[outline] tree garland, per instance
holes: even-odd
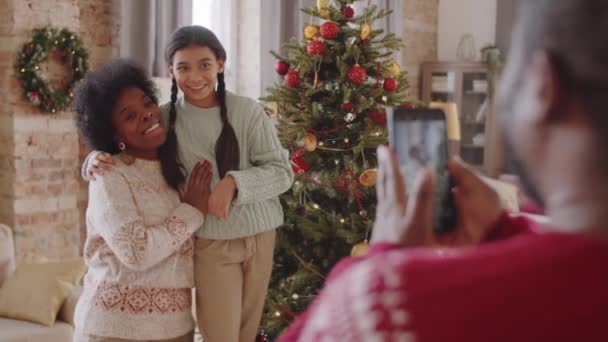
[[[22,85],[24,97],[42,111],[52,113],[66,109],[71,104],[74,94],[74,84],[82,78],[88,70],[87,53],[80,38],[74,33],[65,28],[60,30],[55,28],[40,28],[33,30],[32,40],[23,45],[16,62],[17,76]],[[44,74],[40,72],[40,64],[46,61],[51,57],[55,59],[66,68],[67,86],[60,89],[49,83]]]

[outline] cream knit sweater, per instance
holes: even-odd
[[[84,281],[84,291],[76,307],[75,322],[77,333],[99,336],[138,340],[148,340],[167,339],[181,336],[194,329],[194,322],[191,315],[191,289],[194,285],[193,276],[193,233],[203,224],[203,214],[191,206],[180,202],[178,194],[166,184],[162,176],[159,161],[136,160],[132,165],[126,165],[117,158],[117,165],[112,171],[89,184],[89,204],[86,215],[87,225],[87,237],[84,249],[84,257],[89,268]]]

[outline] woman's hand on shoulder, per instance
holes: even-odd
[[[98,152],[88,163],[86,170],[86,174],[91,180],[95,180],[96,175],[102,176],[107,172],[112,170],[116,164],[116,162],[112,156],[108,153],[104,152]]]

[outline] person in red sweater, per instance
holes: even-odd
[[[507,142],[526,190],[543,207],[550,218],[551,226],[538,226],[523,217],[512,217],[500,209],[498,197],[467,166],[453,160],[449,166],[455,182],[455,199],[460,219],[456,231],[448,235],[435,236],[431,228],[433,175],[425,170],[408,194],[394,153],[384,146],[379,149],[378,207],[371,248],[367,256],[344,259],[334,268],[322,290],[306,312],[300,316],[277,341],[414,341],[419,342],[452,341],[484,342],[493,341],[608,341],[608,152],[608,115],[605,111],[608,89],[608,2],[593,0],[531,0],[520,2],[520,11],[499,95]]]

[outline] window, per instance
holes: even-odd
[[[192,21],[193,25],[198,25],[203,26],[211,30],[216,35],[226,51],[227,55],[227,60],[225,66],[225,81],[228,89],[234,91],[236,76],[234,72],[236,68],[236,51],[237,41],[236,8],[234,0],[192,0]]]
[[[216,0],[193,0],[192,17],[192,21],[193,25],[198,25],[206,27],[210,29],[215,32],[213,25],[213,11]]]

